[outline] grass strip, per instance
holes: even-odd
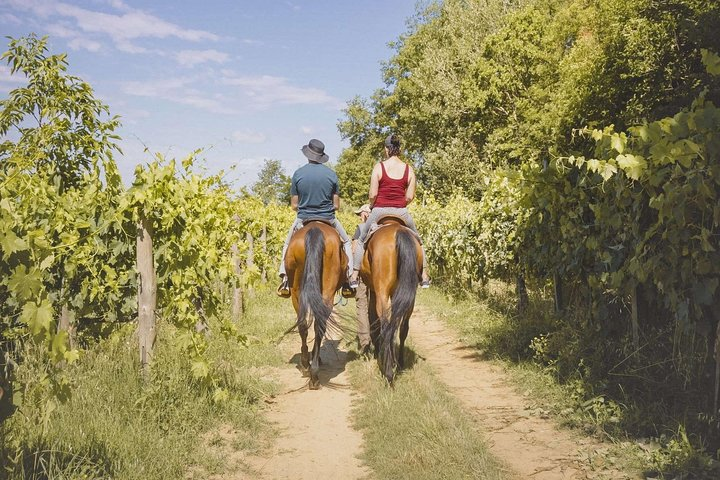
[[[377,479],[411,479],[415,480],[446,479],[485,479],[490,480],[511,478],[508,472],[489,452],[485,441],[469,416],[447,392],[447,387],[436,379],[429,366],[422,362],[415,362],[415,354],[409,350],[410,367],[401,374],[391,389],[381,376],[376,361],[356,360],[347,365],[353,387],[362,393],[355,402],[353,413],[354,424],[364,435],[364,449],[361,458],[371,467]]]

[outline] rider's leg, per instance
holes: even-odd
[[[354,266],[350,279],[351,283],[357,282],[362,264],[362,260],[364,255],[364,243],[372,227],[383,215],[387,210],[381,207],[377,207],[372,209],[366,221],[360,224],[360,234],[354,254],[353,264]]]
[[[279,268],[279,274],[284,285],[287,281],[286,277],[285,256],[292,236],[296,230],[302,227],[303,223],[301,219],[296,218],[289,230],[282,251]],[[281,289],[283,286],[281,284]]]
[[[364,254],[364,244],[362,240],[358,240],[355,247],[353,264],[354,268],[351,274],[350,280],[351,284],[358,282],[359,271],[361,267]]]
[[[342,225],[337,218],[334,221],[334,225],[339,234],[341,239],[343,243],[343,249],[348,259],[348,269],[346,273],[349,278],[353,270],[353,258],[351,240],[344,229]]]

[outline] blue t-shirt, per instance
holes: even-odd
[[[338,178],[335,172],[324,165],[316,163],[309,163],[295,171],[292,178],[291,187],[291,195],[298,195],[298,210],[297,217],[301,219],[320,218],[331,220],[335,218],[335,211],[333,201],[333,196],[339,193],[339,185]]]

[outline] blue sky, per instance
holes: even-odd
[[[121,146],[125,154],[117,159],[126,184],[130,181],[135,165],[150,160],[144,148],[180,159],[197,148],[204,148],[209,171],[225,170],[237,186],[253,184],[265,158],[280,160],[289,175],[307,161],[299,149],[312,137],[323,141],[332,162],[336,160],[345,145],[336,128],[347,101],[358,95],[367,97],[383,85],[379,65],[394,54],[388,45],[407,30],[406,21],[414,14],[416,0],[324,0],[164,1],[142,2],[135,0],[0,0],[0,32],[5,36],[48,35],[51,53],[68,53],[70,72],[89,82],[97,94],[123,121]],[[19,79],[10,77],[7,65],[0,65],[0,95],[19,85]]]

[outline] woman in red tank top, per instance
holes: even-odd
[[[402,218],[408,227],[418,233],[416,226],[407,209],[407,205],[414,199],[416,187],[416,178],[413,168],[399,158],[400,150],[400,141],[394,134],[386,137],[385,146],[386,160],[376,164],[371,175],[371,181],[369,194],[370,204],[372,208],[371,212],[365,223],[361,225],[361,232],[360,241],[354,253],[354,269],[350,283],[351,287],[356,284],[359,270],[364,252],[364,241],[372,225],[385,215],[392,215]],[[430,283],[424,250],[423,248],[423,269],[421,286],[426,289]]]

